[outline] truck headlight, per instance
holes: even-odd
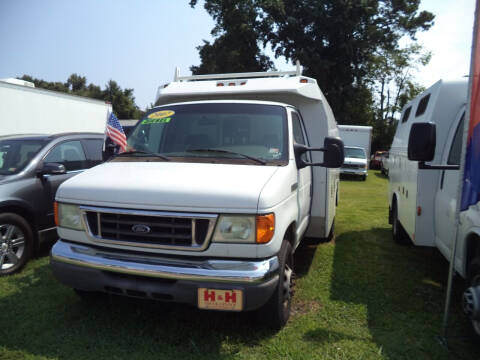
[[[275,226],[275,218],[274,214],[268,214],[264,215],[251,216],[239,215],[234,216],[226,215],[220,216],[212,241],[215,242],[242,243],[256,243],[261,244],[268,243],[273,237]]]
[[[57,208],[57,214],[58,222],[57,226],[77,230],[83,230],[81,218],[80,208],[76,205],[62,203],[58,203]]]
[[[221,215],[212,241],[217,242],[249,243],[255,243],[255,216],[233,216]]]

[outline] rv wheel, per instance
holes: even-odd
[[[463,299],[462,303],[464,312],[468,318],[470,323],[472,335],[478,339],[476,340],[480,340],[480,257],[475,258],[469,267],[469,270],[467,276],[467,288],[463,295]]]
[[[398,213],[396,200],[393,204],[392,211],[392,237],[395,242],[402,245],[405,245],[409,244],[409,240],[399,220],[398,219]]]

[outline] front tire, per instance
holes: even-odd
[[[285,326],[290,316],[295,276],[294,271],[294,264],[292,247],[288,240],[284,240],[279,255],[279,281],[275,290],[271,297],[263,307],[261,311],[266,317],[268,326],[274,329],[278,330]]]
[[[27,221],[22,217],[13,213],[0,214],[0,275],[7,275],[15,273],[21,269],[32,255],[34,246],[33,233],[31,228]]]
[[[469,319],[471,333],[476,339],[478,342],[480,339],[480,257],[476,257],[472,262],[469,267],[467,277],[467,288],[463,295],[463,308],[464,312]]]

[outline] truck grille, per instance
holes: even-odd
[[[165,248],[187,250],[203,250],[207,246],[218,215],[204,214],[194,214],[135,210],[107,208],[97,208],[85,206],[81,208],[88,232],[94,241],[122,245],[156,248]]]

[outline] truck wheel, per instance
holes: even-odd
[[[464,312],[468,318],[470,323],[472,335],[476,338],[477,341],[480,340],[480,257],[476,257],[472,262],[469,267],[467,277],[467,288],[463,295],[463,299],[462,303]]]
[[[392,237],[395,242],[402,245],[406,245],[410,243],[408,237],[405,232],[399,220],[398,219],[398,213],[397,206],[396,202],[393,203],[392,214]]]
[[[279,282],[272,296],[264,306],[261,311],[266,317],[268,326],[274,329],[279,330],[287,323],[290,316],[292,296],[293,296],[294,281],[295,277],[293,256],[291,244],[286,240],[284,240],[279,254]]]
[[[363,175],[361,179],[362,181],[366,181],[367,177],[366,175]]]
[[[0,275],[6,275],[11,274],[21,269],[32,255],[33,251],[33,234],[29,225],[25,219],[17,214],[9,213],[0,214]]]

